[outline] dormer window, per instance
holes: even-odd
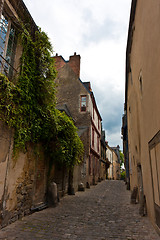
[[[87,104],[86,105],[87,96],[81,96],[81,112],[86,112],[86,108]]]

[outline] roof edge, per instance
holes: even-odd
[[[126,78],[125,85],[125,109],[127,109],[127,98],[128,82],[128,74],[130,67],[130,62],[129,55],[131,51],[133,35],[133,23],[135,19],[136,8],[137,4],[137,0],[132,0],[130,14],[129,27],[128,31],[128,35],[126,51],[126,65],[125,80]]]

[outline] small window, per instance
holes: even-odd
[[[139,76],[139,85],[141,97],[142,99],[143,89],[143,78],[142,71],[141,69]]]
[[[91,156],[89,156],[89,175],[91,175],[92,171],[91,158]]]
[[[142,77],[141,75],[139,79],[140,85],[140,89],[141,95],[143,90],[142,81]]]
[[[86,105],[87,107],[86,101],[87,97],[85,96],[81,96],[81,112],[86,112]]]
[[[97,150],[99,153],[99,136],[97,136]]]
[[[129,105],[129,111],[131,114],[131,107]]]
[[[92,128],[92,147],[94,147],[94,128]]]
[[[131,84],[133,85],[132,70],[130,67],[129,77],[130,75]]]

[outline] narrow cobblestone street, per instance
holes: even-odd
[[[104,181],[92,187],[84,192],[79,192],[74,196],[65,196],[55,208],[49,208],[26,217],[8,226],[0,231],[0,239],[12,240],[17,239],[22,240],[26,239],[31,240],[42,239],[59,240],[63,239],[92,240],[128,240],[126,239],[135,240],[156,240],[160,239],[149,221],[148,217],[140,217],[138,213],[138,205],[130,205],[130,192],[126,190],[126,187],[123,181]]]

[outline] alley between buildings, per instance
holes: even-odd
[[[135,240],[156,240],[160,239],[149,221],[148,217],[141,217],[138,213],[138,205],[134,205],[130,204],[130,192],[126,190],[125,182],[121,181],[104,181],[92,187],[84,192],[77,192],[75,196],[70,196],[66,195],[55,208],[49,208],[26,217],[0,230],[0,239],[11,240],[17,239],[22,240],[26,239],[31,240],[41,239],[59,240],[63,239],[92,240],[128,240],[126,239]]]

